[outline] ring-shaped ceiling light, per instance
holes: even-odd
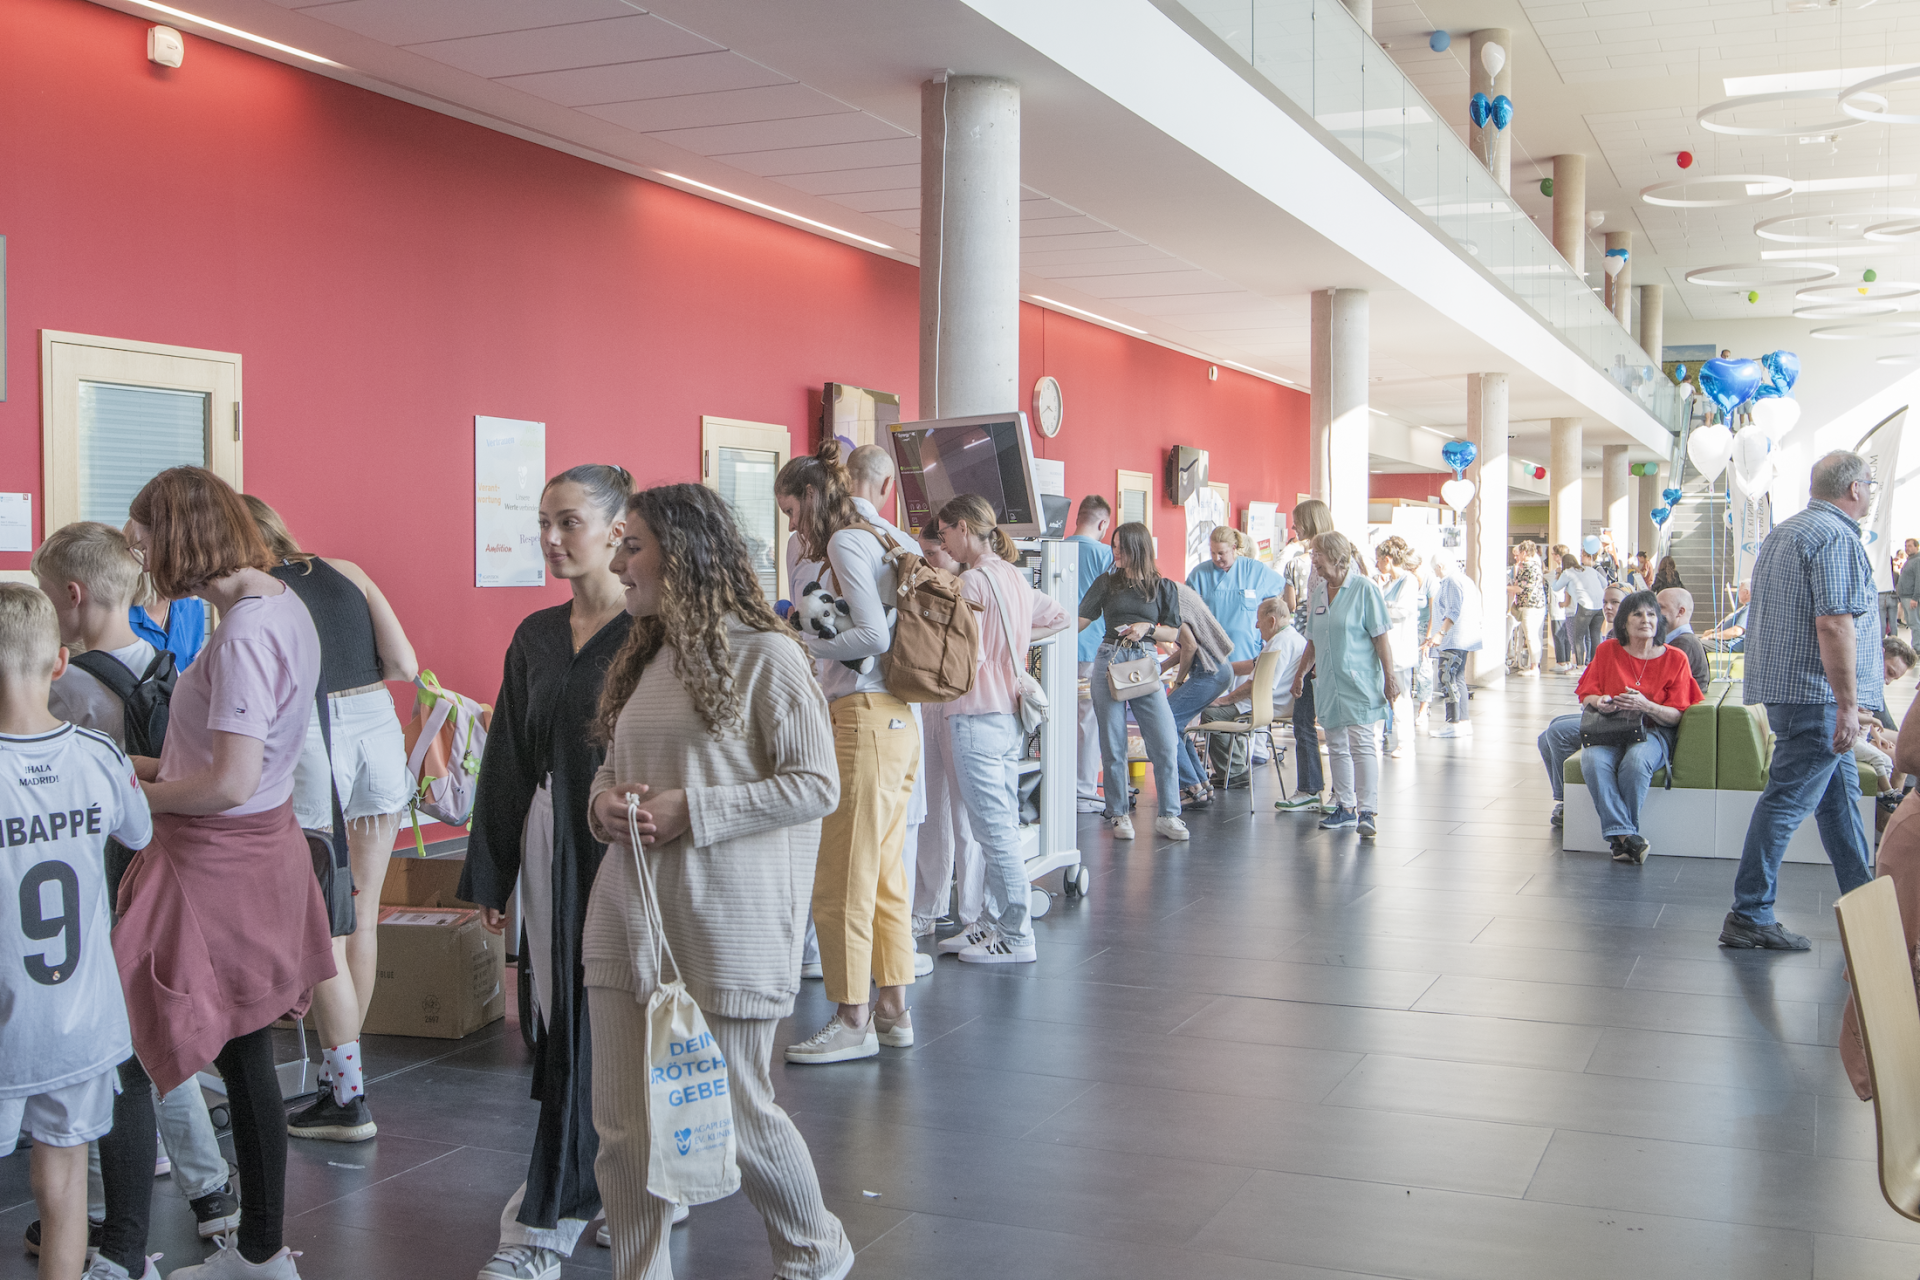
[[[1687,272],[1684,278],[1687,283],[1705,286],[1748,290],[1779,285],[1812,285],[1836,279],[1840,269],[1830,264],[1806,261],[1768,263],[1728,264],[1699,268]]]
[[[1888,221],[1868,226],[1861,234],[1863,240],[1882,243],[1902,243],[1920,233],[1920,214],[1900,216]]]
[[[1813,212],[1773,216],[1756,222],[1752,231],[1761,238],[1781,243],[1811,245],[1861,243],[1876,226],[1910,226],[1920,231],[1920,209],[1891,208],[1867,211]],[[1800,234],[1778,230],[1783,226],[1820,219],[1838,220],[1844,218],[1864,222],[1876,218],[1897,220],[1892,222],[1883,221],[1852,233]]]
[[[1916,356],[1912,353],[1897,353],[1880,356],[1876,358],[1875,363],[1883,365],[1904,365],[1914,362]]]
[[[1639,194],[1643,202],[1656,206],[1686,209],[1702,209],[1732,207],[1764,204],[1791,196],[1796,188],[1793,180],[1777,176],[1749,174],[1697,175],[1655,183],[1642,189]],[[1739,184],[1741,189],[1734,197],[1713,199],[1692,199],[1661,194],[1670,191],[1683,191],[1690,187],[1706,186],[1719,184]],[[1765,187],[1759,194],[1748,193],[1744,188],[1750,184]]]
[[[1885,110],[1887,103],[1885,98],[1873,91],[1895,84],[1920,80],[1920,67],[1910,66],[1893,72],[1869,78],[1838,92],[1839,109],[1856,122],[1888,124],[1920,124],[1920,115],[1891,113]],[[1856,105],[1856,100],[1869,99],[1880,104],[1877,110]]]
[[[1801,288],[1794,294],[1797,301],[1809,303],[1828,303],[1870,301],[1890,301],[1920,296],[1920,284],[1895,281],[1877,281],[1870,284],[1855,282],[1824,283]]]
[[[1833,320],[1858,319],[1895,314],[1901,310],[1896,303],[1862,299],[1856,302],[1833,302],[1804,305],[1794,308],[1791,314],[1794,318],[1810,320]]]
[[[1729,135],[1753,137],[1788,137],[1835,132],[1883,117],[1851,111],[1834,119],[1807,124],[1743,126],[1720,123],[1713,117],[1733,111],[1757,106],[1801,100],[1837,100],[1841,95],[1837,90],[1806,89],[1773,92],[1733,97],[1701,108],[1695,119],[1706,130]],[[1883,110],[1886,100],[1875,94],[1862,92],[1869,81],[1845,91],[1847,96],[1877,101]]]
[[[1920,333],[1920,321],[1897,321],[1882,320],[1831,326],[1810,330],[1810,336],[1830,340],[1860,340],[1876,338],[1908,338]]]

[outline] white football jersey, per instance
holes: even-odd
[[[127,756],[107,735],[68,724],[46,734],[29,737],[0,736],[0,1098],[33,1096],[97,1077],[131,1055],[131,1042],[125,1003],[110,942],[110,913],[106,896],[104,842],[110,835],[131,849],[143,849],[153,837],[149,808]]]

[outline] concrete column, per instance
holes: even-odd
[[[1368,513],[1369,449],[1368,378],[1369,294],[1363,289],[1316,290],[1311,296],[1311,394],[1310,399],[1311,495],[1327,503],[1336,528],[1357,542],[1364,539]]]
[[[1552,235],[1553,243],[1577,276],[1585,275],[1584,257],[1587,235],[1586,218],[1586,156],[1579,154],[1562,154],[1553,158]]]
[[[1662,505],[1661,490],[1664,486],[1661,474],[1639,477],[1638,492],[1635,550],[1647,552],[1650,556],[1656,553],[1659,531],[1659,527],[1652,519],[1650,513],[1657,507]]]
[[[1020,88],[1012,81],[986,76],[949,76],[944,82],[930,81],[922,87],[919,415],[925,419],[1004,412],[1020,407],[1018,360],[1020,187]]]
[[[1602,497],[1601,526],[1612,531],[1616,548],[1624,548],[1630,533],[1631,521],[1628,445],[1607,445],[1602,447],[1601,491]]]
[[[1372,34],[1373,27],[1372,14],[1372,0],[1342,0],[1343,4],[1352,14],[1360,26],[1368,35]]]
[[[1550,420],[1549,497],[1549,544],[1563,544],[1577,553],[1581,542],[1582,418],[1555,418]]]
[[[1510,98],[1514,49],[1508,29],[1491,28],[1473,32],[1470,39],[1470,92],[1484,93],[1490,100],[1503,93]],[[1499,129],[1491,121],[1483,128],[1472,128],[1469,120],[1470,131],[1474,136],[1474,150],[1504,190],[1510,191],[1511,126],[1506,130]],[[1507,56],[1498,75],[1488,75],[1481,50],[1488,44],[1498,44]]]
[[[1505,677],[1506,598],[1505,594],[1509,528],[1508,377],[1505,373],[1468,374],[1467,437],[1476,447],[1476,459],[1465,475],[1477,485],[1475,495],[1467,510],[1466,571],[1479,587],[1483,608],[1483,648],[1472,656],[1472,682],[1480,687],[1503,684]]]
[[[1658,284],[1637,286],[1639,302],[1639,322],[1637,340],[1649,358],[1649,362],[1657,366],[1661,365],[1664,337],[1663,318],[1663,286]]]
[[[1622,325],[1631,332],[1631,261],[1629,257],[1617,274],[1605,276],[1605,303]],[[1632,232],[1606,232],[1604,245],[1607,250],[1632,250]]]

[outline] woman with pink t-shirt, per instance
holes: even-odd
[[[987,901],[980,921],[940,947],[969,963],[1026,963],[1038,958],[1029,916],[1029,892],[1021,846],[1018,791],[1019,770],[1026,738],[1018,716],[1019,674],[1024,672],[1028,645],[1066,628],[1070,617],[1056,601],[1037,590],[1010,561],[1017,553],[984,498],[969,494],[949,500],[936,517],[946,552],[969,569],[962,577],[963,598],[980,605],[981,660],[973,689],[945,707],[955,775],[985,864]]]
[[[201,1264],[170,1272],[187,1280],[298,1280],[293,1256],[282,1244],[288,1135],[270,1044],[270,1024],[290,1010],[304,1012],[314,985],[335,974],[328,916],[290,800],[320,672],[320,645],[309,611],[296,594],[265,571],[273,561],[240,495],[203,467],[176,467],[160,473],[133,499],[129,531],[158,590],[169,597],[196,596],[218,609],[222,620],[172,694],[169,729],[161,757],[134,760],[155,819],[155,837],[124,874],[113,942],[139,1059],[164,1095],[212,1059],[225,1081],[231,1105],[242,1204],[237,1240]],[[119,1138],[139,1146],[146,1170],[153,1168],[153,1124],[149,1118]]]

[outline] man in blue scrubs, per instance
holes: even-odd
[[[1233,642],[1232,657],[1237,661],[1249,659],[1261,652],[1262,644],[1256,621],[1261,600],[1281,595],[1286,584],[1273,569],[1256,558],[1239,555],[1239,535],[1228,526],[1216,526],[1210,538],[1210,559],[1194,567],[1186,582],[1200,596]],[[1228,785],[1232,780],[1216,778],[1216,785]],[[1216,769],[1225,769],[1224,761],[1215,760]],[[1237,781],[1244,785],[1245,775]]]
[[[1078,507],[1076,532],[1066,540],[1078,545],[1078,588],[1083,597],[1096,579],[1113,567],[1112,551],[1102,541],[1112,522],[1112,508],[1104,497],[1094,494],[1083,497]],[[1091,700],[1083,695],[1078,702],[1078,739],[1077,808],[1080,813],[1104,812],[1098,789],[1102,768],[1098,731]],[[1103,630],[1098,627],[1082,628],[1078,642],[1078,674],[1081,681],[1089,679]]]

